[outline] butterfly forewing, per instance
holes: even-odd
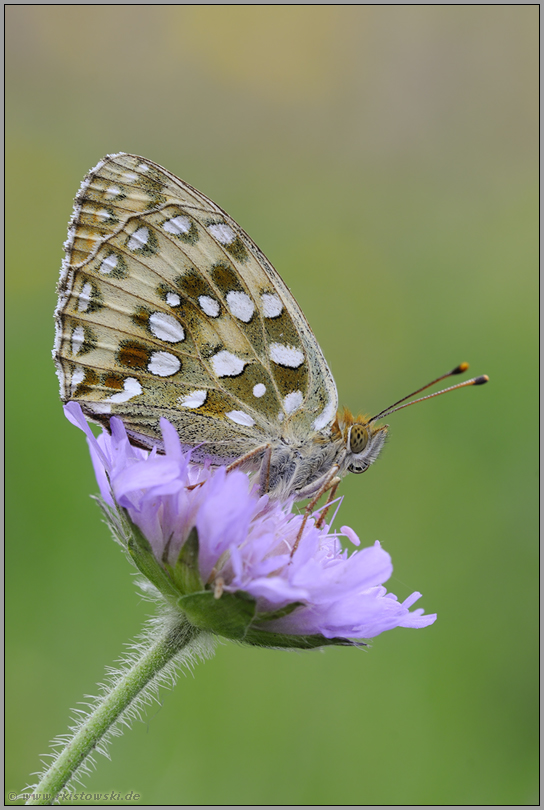
[[[85,179],[76,198],[60,280],[55,353],[63,400],[78,400],[89,418],[108,424],[110,415],[120,415],[134,438],[147,447],[160,442],[159,419],[163,415],[175,425],[184,444],[199,447],[196,455],[219,463],[233,459],[280,436],[287,426],[303,440],[332,423],[338,406],[333,378],[306,320],[281,278],[243,230],[213,202],[156,164],[136,156],[121,154],[105,158]]]

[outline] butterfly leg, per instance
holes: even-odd
[[[269,443],[258,447],[246,453],[227,466],[226,469],[227,473],[241,466],[250,460],[262,453],[264,453],[264,460],[268,457],[268,471],[270,466],[271,446]]]
[[[335,465],[330,474],[325,480],[315,495],[306,507],[303,519],[296,539],[291,552],[291,560],[298,546],[306,524],[315,506],[323,494],[332,489],[332,497],[329,496],[325,510],[325,515],[335,494],[341,479],[336,476],[340,466]],[[320,528],[323,522],[322,515],[317,522],[315,527]]]
[[[245,454],[227,467],[227,473],[264,451],[260,469],[259,482],[259,496],[269,492],[271,458],[272,454],[272,448],[270,444],[266,444],[259,447]]]
[[[261,476],[260,493],[262,494],[268,490],[268,486],[271,454],[271,445],[267,444],[268,445],[263,445],[245,454],[227,466],[226,469],[227,473],[237,468],[246,462],[250,460],[260,453],[264,453],[263,463],[261,467]],[[192,490],[206,482],[204,481],[200,481],[202,482],[187,486],[187,490]],[[264,478],[265,489],[263,489],[263,470],[266,469],[266,474]]]
[[[329,495],[326,502],[316,523],[316,528],[321,528],[324,523],[327,514],[336,495],[337,490],[341,480],[339,477],[334,477],[330,483]]]
[[[259,491],[261,496],[269,491],[270,483],[270,470],[272,453],[272,449],[271,445],[268,445],[265,451],[261,465]]]

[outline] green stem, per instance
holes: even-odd
[[[170,624],[145,652],[119,679],[81,726],[38,783],[32,790],[32,794],[25,804],[30,805],[51,805],[58,794],[70,781],[87,756],[93,752],[99,742],[115,723],[146,687],[184,647],[189,658],[200,631],[183,621],[174,625]]]

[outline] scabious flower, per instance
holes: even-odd
[[[78,404],[71,402],[64,407],[67,418],[85,432],[104,506],[117,538],[121,540],[139,569],[170,604],[183,613],[195,627],[244,642],[267,647],[318,647],[330,644],[350,645],[353,639],[371,638],[394,627],[422,628],[435,622],[436,614],[423,615],[423,609],[408,610],[421,597],[417,591],[401,603],[382,586],[392,574],[391,559],[377,541],[373,546],[348,553],[339,542],[341,534],[357,547],[360,541],[352,529],[343,526],[339,534],[332,532],[330,526],[317,527],[315,515],[306,522],[294,554],[293,549],[303,521],[302,515],[291,513],[292,503],[281,503],[259,495],[246,474],[236,469],[227,474],[224,467],[213,470],[191,463],[191,453],[184,453],[173,425],[161,418],[165,454],[149,453],[130,444],[122,421],[114,417],[110,422],[111,435],[105,431],[95,439]]]

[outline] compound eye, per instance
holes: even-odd
[[[362,453],[368,442],[368,433],[365,427],[359,423],[355,423],[350,429],[349,438],[349,449],[352,453],[357,454]]]
[[[357,463],[350,464],[347,468],[349,472],[357,474],[363,473],[368,469],[369,465],[365,462],[361,462]]]

